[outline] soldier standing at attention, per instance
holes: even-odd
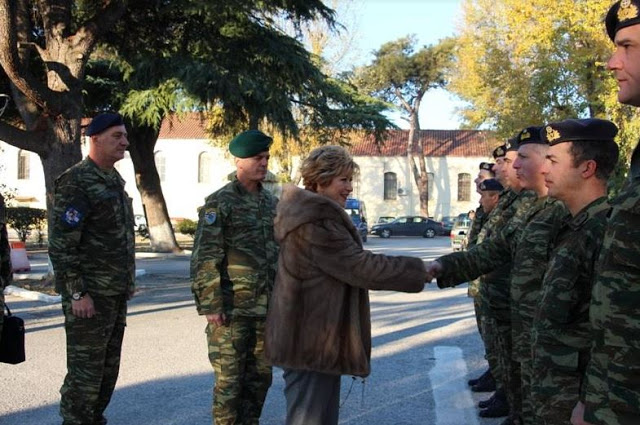
[[[3,289],[11,283],[12,279],[12,269],[10,255],[10,248],[6,225],[6,208],[4,198],[0,193],[0,338],[2,334],[4,311],[4,296]]]
[[[60,413],[63,418],[63,425],[95,425],[108,423],[103,415],[112,395],[118,376],[122,343],[126,322],[127,300],[134,294],[135,258],[134,221],[131,201],[124,189],[125,182],[114,167],[115,163],[123,158],[129,144],[123,120],[119,114],[105,113],[97,116],[92,120],[85,133],[90,139],[89,156],[61,174],[56,181],[53,223],[49,245],[49,254],[54,268],[56,291],[61,294],[67,341],[67,373],[61,391]]]
[[[640,149],[637,145],[632,155],[628,179],[618,195],[611,203],[612,208],[597,266],[590,308],[590,318],[594,333],[590,360],[585,376],[580,401],[574,409],[571,420],[573,425],[596,424],[627,425],[640,424],[640,289]],[[617,47],[607,65],[619,83],[618,99],[621,103],[640,107],[640,0],[622,0],[613,4],[605,19],[607,33]]]
[[[257,425],[272,377],[271,367],[266,363],[264,352],[264,335],[268,301],[274,284],[278,251],[273,232],[273,224],[277,200],[261,183],[266,176],[272,138],[255,129],[238,134],[230,143],[229,150],[235,158],[237,173],[234,180],[209,196],[200,211],[191,264],[192,289],[199,315],[206,315],[209,358],[215,373],[212,414],[215,425],[230,425],[234,424]]]

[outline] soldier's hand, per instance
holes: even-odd
[[[443,270],[443,265],[436,260],[430,263],[427,267],[427,273],[431,276],[436,278],[440,276]]]
[[[574,408],[572,412],[571,419],[571,424],[574,425],[593,425],[593,424],[584,420],[584,413],[585,407],[583,403],[582,402],[578,402]]]
[[[80,300],[72,300],[72,311],[73,315],[79,318],[92,318],[95,314],[95,309],[93,300],[89,294],[85,294]]]
[[[226,322],[226,318],[225,314],[210,314],[206,315],[206,317],[207,321],[211,324],[216,324],[214,325],[220,326],[224,325]]]

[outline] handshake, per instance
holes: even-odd
[[[431,283],[434,278],[438,278],[441,275],[443,271],[443,267],[441,263],[436,260],[434,260],[425,266],[425,269],[427,274],[425,280],[426,284]]]

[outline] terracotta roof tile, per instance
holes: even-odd
[[[159,135],[159,139],[208,139],[209,137],[205,129],[205,120],[203,116],[199,114],[190,114],[180,118],[173,116],[169,118],[165,118],[162,123]]]

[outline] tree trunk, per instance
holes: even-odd
[[[420,214],[429,218],[428,200],[429,196],[428,191],[428,177],[424,155],[424,151],[423,144],[420,137],[420,127],[418,115],[419,105],[410,113],[409,146],[408,155],[410,155],[414,180],[418,189],[420,204]],[[416,164],[416,156],[418,160],[418,164]]]
[[[162,192],[161,184],[154,158],[154,149],[160,131],[143,125],[136,127],[130,127],[129,139],[130,143],[129,150],[134,167],[136,182],[143,204],[147,221],[152,252],[176,252],[180,251],[170,220],[166,202]]]

